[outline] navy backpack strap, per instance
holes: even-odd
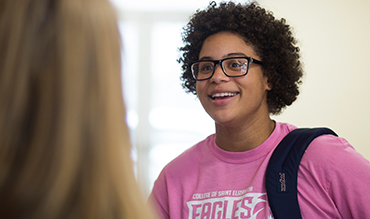
[[[317,137],[324,134],[331,134],[337,136],[337,134],[328,128],[315,128],[311,129],[306,128],[302,129],[296,129],[291,132],[282,140],[273,153],[269,162],[266,173],[266,187],[269,204],[275,219],[302,219],[298,202],[297,191],[297,178],[299,165],[302,157],[309,144]]]

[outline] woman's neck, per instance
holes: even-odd
[[[226,151],[239,152],[250,150],[255,148],[262,144],[271,134],[275,128],[275,122],[268,117],[260,120],[247,123],[233,127],[226,127],[216,123],[216,142],[217,146]]]

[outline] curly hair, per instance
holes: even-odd
[[[225,31],[234,33],[242,37],[248,45],[252,46],[256,53],[261,59],[263,63],[263,74],[268,78],[268,82],[272,85],[272,89],[267,93],[267,101],[269,109],[269,113],[275,115],[279,114],[285,107],[290,105],[296,100],[299,93],[299,87],[303,73],[302,67],[300,61],[299,47],[296,45],[297,41],[292,35],[291,29],[284,18],[279,20],[274,17],[272,12],[267,11],[259,6],[256,2],[244,5],[231,2],[227,3],[223,2],[218,6],[215,2],[211,2],[207,9],[203,10],[197,10],[185,28],[182,37],[185,45],[179,49],[182,51],[182,57],[177,60],[182,64],[182,72],[181,79],[183,88],[188,92],[196,94],[196,82],[191,73],[191,64],[198,60],[201,48],[206,38],[216,33]]]

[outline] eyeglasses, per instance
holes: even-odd
[[[198,81],[206,80],[211,78],[214,74],[217,63],[221,66],[224,74],[229,77],[238,77],[245,76],[248,72],[250,63],[254,63],[262,65],[262,62],[254,59],[250,57],[232,57],[219,60],[203,60],[195,62],[191,65],[191,71],[194,79]]]

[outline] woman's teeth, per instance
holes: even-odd
[[[211,96],[212,99],[220,98],[231,97],[236,95],[238,93],[234,93],[226,92],[224,93],[216,93]]]

